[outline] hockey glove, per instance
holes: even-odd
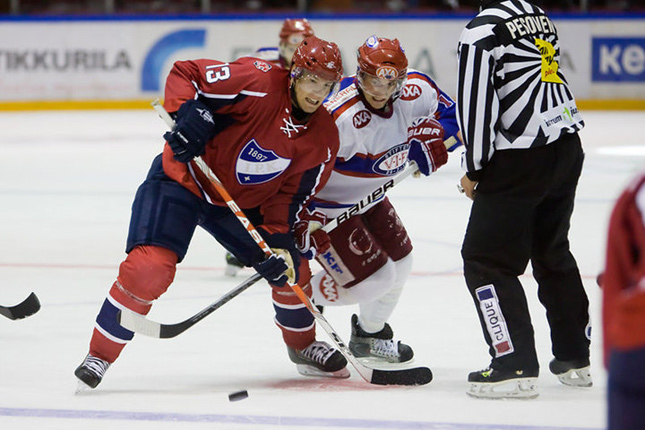
[[[268,281],[271,285],[283,287],[287,281],[293,283],[297,283],[299,279],[300,254],[296,248],[291,234],[279,233],[270,234],[265,226],[259,226],[257,229],[267,244],[271,247],[274,254],[263,260],[253,264],[254,269]]]
[[[327,223],[327,218],[322,212],[315,210],[304,209],[300,220],[295,223],[294,230],[296,241],[296,245],[299,251],[309,260],[313,259],[318,254],[324,253],[330,246],[330,236],[321,228]]]
[[[173,151],[175,159],[186,164],[194,158],[203,154],[207,143],[215,135],[215,124],[213,116],[208,107],[203,103],[197,100],[187,100],[179,109],[176,116],[176,124],[173,130],[164,134],[164,137]]]
[[[424,117],[418,119],[413,122],[412,126],[408,128],[408,143],[410,144],[408,156],[410,160],[414,161],[423,175],[427,176],[436,171],[438,168],[447,163],[448,157],[447,150],[443,142],[444,131],[442,125],[435,119],[431,117]]]

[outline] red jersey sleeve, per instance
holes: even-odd
[[[631,349],[645,346],[645,230],[643,213],[645,198],[645,175],[634,181],[620,197],[612,213],[610,221],[606,254],[606,266],[602,283],[603,293],[603,325],[605,364],[608,364],[609,353],[610,349]]]

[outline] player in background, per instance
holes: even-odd
[[[408,160],[416,162],[422,174],[427,176],[447,162],[448,156],[443,140],[458,135],[454,103],[426,74],[408,68],[408,59],[398,40],[371,35],[357,51],[358,66],[356,75],[342,79],[340,92],[324,105],[332,113],[340,134],[340,150],[330,179],[298,220],[295,231],[299,249],[309,259],[315,257],[325,270],[315,274],[312,279],[315,304],[325,306],[358,305],[360,311],[352,316],[349,346],[354,355],[380,361],[407,362],[414,356],[411,347],[394,339],[392,328],[387,322],[396,306],[412,267],[412,244],[407,232],[388,198],[384,197],[342,223],[328,234],[319,228],[374,191],[406,167]]]
[[[314,32],[307,19],[285,19],[279,34],[280,40],[278,47],[267,47],[258,49],[254,55],[255,57],[263,59],[278,67],[290,69],[293,56],[297,47],[304,38],[314,36]],[[231,253],[227,252],[225,257],[226,268],[224,273],[228,276],[236,276],[239,270],[246,266]]]
[[[280,41],[278,47],[264,47],[257,50],[255,56],[266,60],[277,66],[289,69],[291,66],[292,58],[298,46],[303,39],[315,35],[314,31],[306,18],[301,19],[285,19],[279,34]]]
[[[616,204],[610,220],[606,256],[606,265],[601,284],[603,291],[603,327],[605,362],[608,372],[608,430],[645,429],[645,325],[645,173],[636,177],[623,193]]]
[[[175,116],[176,128],[163,135],[167,142],[161,155],[155,158],[147,178],[139,188],[134,200],[126,251],[128,255],[97,317],[88,355],[74,373],[83,383],[93,388],[100,383],[105,372],[133,337],[133,333],[117,324],[116,315],[120,308],[147,315],[153,302],[163,294],[173,281],[177,264],[184,258],[196,227],[200,226],[244,263],[255,268],[272,286],[276,323],[282,332],[289,356],[301,373],[341,377],[349,376],[344,356],[324,342],[315,341],[315,325],[313,316],[285,284],[287,280],[300,283],[311,296],[309,268],[306,261],[300,259],[291,231],[298,214],[329,177],[339,144],[338,131],[330,114],[320,106],[342,77],[342,60],[337,45],[312,36],[304,40],[297,50],[290,71],[256,58],[245,57],[229,63],[213,60],[180,61],[175,63],[166,81],[165,108]],[[200,154],[276,254],[268,258],[192,160]]]

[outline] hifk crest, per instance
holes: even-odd
[[[375,173],[388,176],[393,175],[405,168],[408,157],[409,144],[405,143],[394,147],[389,150],[375,162],[372,168]]]
[[[242,185],[253,185],[265,183],[277,177],[285,171],[290,164],[291,160],[278,156],[274,151],[261,148],[255,139],[251,139],[243,148],[238,157],[236,164],[236,175],[238,182]]]

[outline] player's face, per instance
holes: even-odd
[[[297,48],[300,43],[305,37],[301,34],[295,34],[290,36],[286,41],[284,40],[279,43],[279,55],[283,58],[285,62],[286,68],[290,68],[291,66],[293,56]]]
[[[390,98],[401,85],[401,80],[396,79],[390,80],[381,78],[365,73],[361,73],[359,77],[359,84],[365,96],[365,98],[372,108],[377,109],[382,109],[386,105]]]
[[[305,70],[302,75],[295,79],[294,88],[296,99],[300,109],[307,113],[312,113],[319,107],[330,92],[334,88],[335,82],[333,81],[324,79],[310,72]]]

